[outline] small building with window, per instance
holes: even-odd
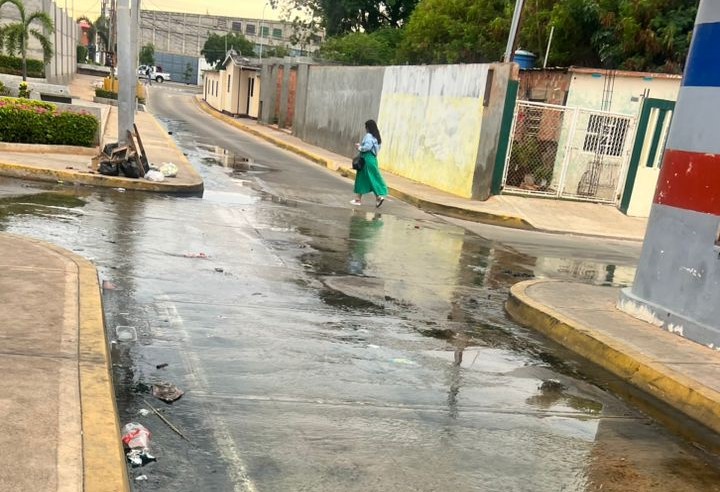
[[[505,182],[507,190],[616,204],[623,212],[631,216],[646,217],[649,213],[662,159],[662,152],[681,82],[681,75],[572,67],[521,70],[517,109]]]
[[[259,117],[260,91],[260,67],[252,64],[250,60],[239,55],[232,49],[222,63],[223,69],[206,71],[204,77],[203,98],[211,106],[217,110],[233,116],[255,118]]]

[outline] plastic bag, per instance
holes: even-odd
[[[119,169],[117,163],[105,162],[101,162],[99,166],[99,173],[103,175],[114,176],[119,176]]]
[[[134,467],[138,466],[142,466],[151,461],[156,461],[156,458],[149,453],[149,448],[151,432],[141,424],[137,423],[127,423],[122,430],[122,442],[129,451],[126,456],[128,460]]]
[[[159,171],[151,169],[146,173],[145,178],[150,181],[157,182],[161,182],[165,180],[165,177],[163,173]]]
[[[168,162],[164,162],[161,166],[159,170],[165,177],[176,177],[178,173],[178,167],[174,163]]]

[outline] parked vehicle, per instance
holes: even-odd
[[[161,71],[161,67],[149,66],[151,79],[159,83],[171,80],[171,74],[166,72]],[[142,65],[138,67],[137,73],[139,78],[147,78],[147,65]]]

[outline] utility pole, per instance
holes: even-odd
[[[513,62],[514,54],[517,43],[517,39],[521,22],[521,18],[524,4],[524,0],[516,0],[515,8],[513,16],[507,45],[503,61],[508,62]]]
[[[130,0],[117,0],[117,34],[118,60],[117,64],[119,68],[118,121],[118,142],[122,145],[127,143],[127,131],[132,129],[134,121],[135,95],[135,89],[137,82],[136,70],[131,42],[131,21]]]

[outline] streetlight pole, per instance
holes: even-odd
[[[130,0],[117,0],[117,27],[118,65],[120,69],[118,74],[119,82],[118,107],[118,141],[121,145],[127,143],[127,130],[132,131],[134,120],[134,89],[136,85],[137,76],[135,75],[136,69],[134,65],[131,41],[131,23]]]
[[[261,63],[262,61],[263,49],[263,26],[265,18],[265,9],[266,9],[268,5],[267,1],[264,5],[262,13],[262,17],[260,25],[260,30],[259,34],[260,38],[260,42],[259,59]]]
[[[506,49],[503,61],[510,62],[513,60],[514,56],[515,47],[517,43],[517,38],[521,21],[522,12],[524,4],[524,0],[516,0],[515,8],[514,12]]]

